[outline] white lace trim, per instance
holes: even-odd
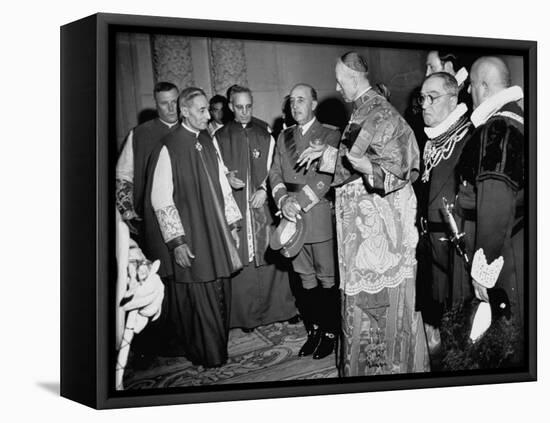
[[[476,128],[482,125],[500,109],[506,104],[508,103],[517,101],[523,98],[523,92],[520,86],[512,86],[501,91],[487,99],[474,110],[471,116],[471,120]]]
[[[425,165],[425,169],[421,180],[425,183],[429,181],[431,170],[437,166],[442,160],[447,160],[452,154],[456,145],[464,138],[468,131],[468,124],[452,134],[444,143],[438,146],[434,146],[431,140],[428,140],[425,146],[424,155],[423,157]]]
[[[434,127],[425,127],[424,130],[429,139],[433,139],[443,134],[455,123],[468,111],[466,104],[460,103],[441,123]]]

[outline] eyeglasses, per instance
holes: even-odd
[[[433,96],[429,94],[420,94],[418,97],[418,103],[420,106],[427,105],[431,105],[435,102],[434,101],[444,96],[451,95],[449,96],[453,96],[455,95],[450,93],[446,93],[438,96]]]

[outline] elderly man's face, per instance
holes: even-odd
[[[445,90],[443,78],[433,77],[425,81],[421,90],[421,96],[424,96],[425,100],[422,106],[422,112],[425,125],[429,127],[435,127],[445,120],[449,114],[457,107],[457,99],[456,95],[451,95]],[[428,94],[433,100],[432,104],[428,104],[429,102],[427,98]]]
[[[190,100],[188,105],[183,104],[182,113],[185,119],[187,125],[189,125],[193,129],[198,131],[206,129],[210,116],[208,109],[209,104],[205,96],[199,95]]]
[[[245,92],[243,93],[239,93],[232,95],[230,106],[235,116],[235,120],[239,123],[246,124],[250,122],[252,117],[252,110],[253,104],[251,96]]]
[[[444,67],[442,62],[439,57],[439,55],[437,51],[432,51],[428,53],[426,61],[426,74],[424,75],[428,76],[434,73],[444,71]]]
[[[346,102],[350,102],[354,101],[357,94],[357,81],[351,73],[345,66],[345,65],[339,62],[336,66],[335,70],[335,74],[337,83],[336,86],[336,90],[341,94],[343,98]]]
[[[177,112],[177,108],[178,90],[173,89],[169,91],[164,91],[158,92],[154,94],[156,105],[156,109],[160,119],[168,123],[173,123],[177,122],[178,117]]]
[[[310,88],[305,86],[297,86],[290,92],[290,105],[292,117],[300,125],[306,124],[308,122],[314,117],[314,111],[317,106],[317,101],[313,100]]]

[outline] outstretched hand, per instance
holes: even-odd
[[[240,179],[235,176],[238,171],[239,170],[235,170],[228,172],[227,175],[226,175],[230,185],[233,189],[238,190],[242,189],[245,185],[245,183]]]
[[[325,146],[321,149],[313,147],[308,147],[302,152],[297,161],[296,166],[298,168],[305,166],[307,170],[311,166],[312,162],[319,159],[323,154],[325,150]]]

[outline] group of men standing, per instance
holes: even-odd
[[[521,87],[511,85],[510,71],[502,59],[495,57],[483,57],[476,59],[470,69],[469,84],[463,83],[468,74],[463,68],[460,72],[465,78],[454,78],[456,68],[440,56],[456,59],[456,55],[431,51],[429,57],[437,68],[428,67],[427,75],[421,89],[420,102],[428,140],[424,148],[422,184],[427,188],[426,206],[421,226],[431,251],[431,278],[434,304],[444,311],[475,296],[480,301],[489,303],[498,316],[498,307],[508,307],[515,325],[523,335],[524,316],[523,217],[525,175],[523,113],[517,102],[523,98]],[[437,350],[441,341],[438,328],[441,319],[435,318],[426,325],[430,350]],[[454,207],[452,211],[456,226],[454,235],[443,213],[443,198]],[[518,364],[523,360],[523,345],[521,336],[515,341],[513,363]],[[491,274],[490,267],[500,256],[504,260],[500,273]],[[481,269],[475,263],[482,263]],[[472,104],[473,111],[467,107]]]
[[[136,127],[129,135],[117,165],[117,207],[148,259],[161,261],[159,272],[166,290],[162,317],[143,334],[137,348],[158,355],[184,355],[195,364],[211,367],[226,363],[229,328],[238,327],[246,331],[269,323],[303,318],[308,336],[298,355],[320,359],[330,355],[340,344],[339,365],[340,376],[429,371],[429,341],[437,335],[437,321],[424,325],[422,314],[415,305],[416,279],[416,250],[419,237],[416,196],[412,186],[422,169],[421,182],[430,190],[421,224],[432,254],[433,298],[448,307],[473,295],[489,303],[490,297],[482,267],[471,277],[471,265],[464,265],[464,255],[471,257],[482,247],[488,264],[501,255],[505,264],[496,284],[508,293],[513,315],[522,321],[523,311],[522,263],[523,121],[521,109],[515,104],[522,90],[510,86],[510,75],[503,61],[493,57],[479,58],[471,68],[470,89],[475,110],[472,115],[458,99],[461,84],[447,71],[428,72],[419,97],[428,138],[421,167],[420,152],[412,129],[386,98],[370,86],[367,61],[355,51],[340,56],[335,67],[336,87],[345,101],[353,104],[353,113],[341,136],[339,129],[319,122],[314,115],[318,104],[316,89],[307,83],[297,83],[289,93],[290,112],[297,124],[281,131],[276,142],[265,123],[253,117],[253,94],[247,87],[234,86],[228,91],[228,105],[235,118],[222,125],[219,115],[212,124],[210,110],[222,100],[209,103],[203,89],[192,87],[181,90],[169,83],[157,83],[154,94],[159,117]],[[464,232],[465,251],[458,255],[451,243],[439,239],[452,236],[441,209],[442,197],[453,203],[459,230]],[[290,291],[289,262],[302,285]]]

